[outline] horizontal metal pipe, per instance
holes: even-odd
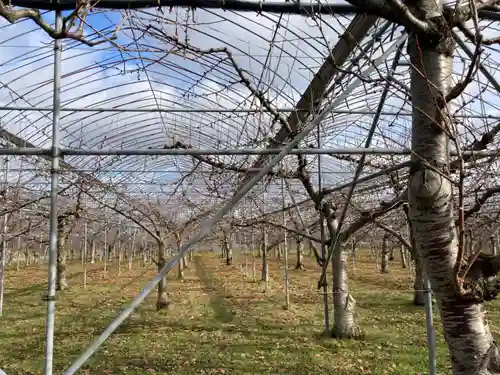
[[[94,7],[102,9],[135,9],[156,7],[179,7],[211,9],[220,9],[237,11],[242,12],[262,12],[292,14],[311,16],[315,14],[325,14],[350,15],[365,12],[381,13],[375,7],[367,5],[363,10],[349,4],[339,4],[336,2],[329,2],[321,3],[319,2],[303,4],[295,1],[291,2],[271,1],[239,0],[164,0],[160,1],[156,0],[103,0],[96,3]],[[48,10],[75,10],[75,4],[70,0],[60,0],[56,2],[49,0],[13,0],[12,5],[24,7]]]
[[[224,108],[209,108],[205,109],[201,108],[184,109],[168,108],[113,108],[99,107],[89,108],[67,107],[62,107],[61,112],[108,112],[131,113],[269,113],[268,109],[248,108],[236,108],[232,109]],[[15,107],[11,106],[0,106],[0,110],[13,111],[29,111],[52,112],[52,108],[48,107],[43,107],[19,106]],[[337,109],[330,112],[333,114],[370,115],[375,115],[377,111],[361,110],[342,110]],[[500,115],[467,114],[465,115],[454,115],[455,118],[469,118],[492,119],[500,119]],[[407,117],[413,116],[410,111],[381,111],[380,115],[388,116]],[[287,108],[276,108],[275,111],[285,113],[310,111],[305,109]]]
[[[193,169],[158,170],[136,169],[85,169],[73,168],[75,169],[61,171],[62,174],[69,174],[77,172],[100,174],[111,173],[136,173],[152,175],[153,174],[175,174],[192,173]],[[48,172],[51,168],[47,167],[41,167],[39,168],[9,168],[9,174],[17,173],[36,172],[44,171]],[[353,174],[353,172],[346,170],[327,170],[322,172],[322,174]],[[242,167],[241,170],[247,172],[259,172],[262,168],[247,168]],[[208,175],[213,174],[213,171],[196,171],[196,174]],[[233,170],[227,170],[229,173]],[[233,172],[237,173],[239,172],[234,171]],[[25,183],[30,183],[29,181]]]
[[[119,156],[185,156],[218,155],[267,155],[278,154],[283,150],[280,148],[271,149],[263,148],[215,149],[204,148],[204,149],[142,149],[92,149],[70,148],[61,148],[60,154],[66,156],[102,156],[106,155]],[[315,155],[335,154],[340,155],[411,155],[411,150],[403,148],[353,148],[311,148],[291,149],[290,154]],[[0,155],[28,155],[33,156],[50,155],[52,149],[44,148],[0,148]],[[498,150],[462,151],[462,156],[492,157],[500,155],[500,149]],[[450,151],[450,156],[458,156],[456,151]]]

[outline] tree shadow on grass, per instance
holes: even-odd
[[[4,298],[23,297],[30,296],[35,293],[38,292],[42,293],[43,292],[47,290],[47,282],[43,282],[43,283],[34,284],[29,286],[29,287],[14,290],[10,292],[4,294]],[[70,280],[80,276],[83,276],[83,272],[79,272],[70,275],[67,277],[69,281]]]
[[[210,301],[210,306],[214,312],[216,320],[222,323],[231,323],[234,319],[234,314],[232,311],[233,304],[225,298],[220,295],[225,294],[216,284],[209,276],[205,271],[200,261],[199,257],[195,257],[194,262],[196,274],[204,285],[203,291],[208,294]]]

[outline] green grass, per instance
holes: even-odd
[[[427,354],[424,310],[412,305],[411,281],[406,270],[401,270],[397,261],[391,263],[391,274],[381,275],[376,271],[373,260],[366,258],[357,263],[355,272],[351,272],[351,290],[357,301],[357,320],[366,334],[365,339],[340,341],[322,336],[323,322],[322,296],[315,289],[319,270],[312,262],[306,262],[307,270],[290,270],[291,309],[283,309],[282,265],[276,261],[270,263],[271,278],[268,291],[264,294],[262,284],[244,276],[240,269],[243,258],[235,258],[235,266],[227,266],[215,255],[198,257],[185,273],[185,280],[178,281],[174,272],[170,277],[169,287],[171,302],[170,308],[159,313],[154,310],[154,294],[132,315],[88,362],[80,374],[250,374],[259,375],[282,374],[386,374],[411,375],[427,373]],[[89,271],[87,290],[82,288],[82,269],[80,265],[71,265],[70,291],[59,293],[57,302],[55,364],[56,374],[61,374],[91,340],[100,333],[117,313],[154,274],[154,268],[123,270],[118,276],[116,267],[111,267],[107,278],[103,277],[102,265],[92,265]],[[42,374],[43,369],[45,303],[41,300],[46,288],[46,270],[39,267],[30,267],[17,271],[7,271],[4,317],[0,318],[0,367],[10,375]],[[438,358],[439,374],[449,374],[447,351],[438,328]],[[489,309],[493,327],[500,327],[500,316],[495,302]]]

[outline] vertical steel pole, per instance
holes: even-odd
[[[106,222],[104,228],[104,247],[103,251],[104,269],[104,278],[108,277],[107,276],[107,271],[108,251],[108,243],[107,238],[108,222],[107,207],[105,207],[105,220]]]
[[[284,278],[285,300],[285,308],[288,310],[290,307],[289,283],[288,260],[288,242],[287,231],[285,228],[284,235]],[[282,216],[282,223],[286,228],[285,193],[284,182],[284,178],[281,178],[281,183],[282,205],[283,209]]]
[[[58,223],[57,214],[59,171],[59,159],[60,155],[59,140],[60,114],[61,67],[62,39],[55,39],[54,44],[54,74],[53,97],[53,115],[52,138],[51,187],[51,194],[49,236],[49,253],[48,276],[48,289],[46,298],[47,302],[46,330],[45,351],[45,375],[52,375],[53,371],[53,358],[55,301],[56,293],[57,253],[57,237]],[[61,11],[56,11],[56,31],[61,33],[63,20]]]
[[[3,316],[4,292],[5,275],[5,271],[7,248],[7,236],[6,236],[8,228],[8,214],[6,213],[3,217],[3,224],[2,237],[1,252],[0,275],[0,317]],[[5,200],[7,203],[7,194],[8,172],[8,159],[6,156],[3,160],[4,178],[4,188]]]
[[[82,251],[83,253],[82,257],[83,267],[84,268],[83,273],[83,288],[86,289],[87,283],[87,258],[88,250],[87,246],[88,240],[88,225],[86,217],[84,220],[84,229],[83,240],[84,242]],[[85,198],[85,209],[87,209],[87,195]]]
[[[256,227],[252,226],[251,239],[252,244],[251,247],[252,267],[252,281],[255,282],[256,274],[256,268],[255,249],[255,228]],[[250,209],[250,216],[253,221],[253,204],[251,204]]]
[[[424,299],[425,303],[426,323],[428,348],[429,366],[429,375],[437,375],[436,343],[436,339],[435,332],[433,325],[432,297],[431,285],[425,271],[424,273]]]

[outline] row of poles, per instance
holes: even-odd
[[[64,373],[64,375],[73,375],[100,346],[137,307],[141,304],[149,293],[153,291],[162,278],[173,268],[191,247],[211,232],[220,219],[232,209],[277,165],[290,153],[296,153],[298,144],[314,129],[319,129],[320,123],[340,105],[361,82],[358,77],[349,85],[332,101],[288,143],[282,149],[269,151],[256,150],[260,153],[269,155],[268,162],[243,183],[233,196],[224,203],[215,213],[212,217],[201,224],[200,231],[183,244],[177,253],[144,288],[118,315],[109,325],[81,354]],[[61,66],[62,40],[57,38],[54,42],[54,61],[52,145],[50,154],[51,158],[50,211],[48,262],[48,285],[45,299],[47,303],[45,346],[45,358],[44,375],[53,375],[53,367],[56,283],[57,233],[57,221],[58,187],[62,150],[60,146],[61,84]],[[378,68],[402,42],[400,38],[390,47],[363,72],[362,76],[367,76]],[[120,154],[120,152],[111,150],[89,150],[85,151],[81,150],[74,155]],[[2,153],[7,154],[13,150],[11,154],[34,154],[28,149],[4,149]],[[63,21],[62,12],[56,11],[56,32],[61,32]],[[429,301],[427,311],[428,324],[432,325],[432,309],[429,290]],[[146,152],[129,150],[122,154],[135,155],[142,155]],[[312,154],[321,154],[324,150],[311,150]],[[371,152],[366,149],[357,151],[364,154]],[[322,244],[322,252],[326,255],[326,249]],[[321,169],[321,159],[318,157],[318,164]],[[322,235],[324,239],[324,228],[321,224]],[[251,154],[257,151],[245,150]],[[341,151],[350,153],[348,149]],[[42,150],[37,150],[42,155]],[[436,373],[431,371],[431,375]],[[328,255],[331,256],[331,250]]]

